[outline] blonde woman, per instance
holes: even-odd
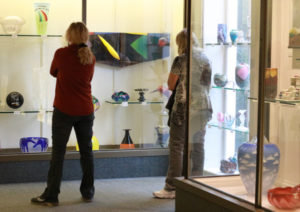
[[[154,197],[159,198],[171,199],[175,198],[175,193],[174,178],[182,176],[183,166],[183,157],[185,146],[186,124],[186,114],[187,106],[186,101],[187,79],[186,80],[187,71],[188,34],[186,29],[184,29],[176,36],[176,43],[178,46],[178,52],[179,56],[176,57],[172,65],[168,80],[168,86],[170,90],[175,91],[174,101],[171,107],[168,101],[169,110],[171,109],[170,123],[169,158],[169,167],[164,188],[161,190],[153,193]],[[204,157],[204,141],[206,125],[211,118],[212,114],[212,109],[209,95],[209,91],[211,83],[211,67],[208,59],[199,46],[196,36],[192,33],[192,49],[191,76],[191,91],[190,114],[191,122],[190,126],[192,139],[191,154],[193,163],[191,173],[194,175],[203,175]]]
[[[80,150],[80,160],[83,173],[80,189],[83,201],[92,201],[94,194],[94,165],[91,139],[92,137],[92,129],[94,118],[94,110],[92,101],[91,86],[91,82],[94,72],[95,58],[91,51],[86,44],[88,41],[89,33],[84,23],[80,22],[76,22],[71,24],[67,30],[65,39],[69,42],[67,47],[61,48],[56,51],[50,69],[50,74],[56,78],[56,86],[54,104],[54,108],[52,120],[52,139],[53,143],[52,150],[52,156],[48,173],[47,187],[44,192],[39,196],[30,200],[33,203],[50,206],[55,206],[59,204],[58,197],[60,191],[60,187],[63,169],[64,155],[66,151],[66,147],[72,128],[74,127]]]

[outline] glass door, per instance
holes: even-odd
[[[262,187],[269,187],[268,196],[263,196],[262,205],[274,211],[300,211],[300,156],[299,128],[300,124],[299,113],[300,103],[299,96],[300,82],[299,78],[300,74],[299,55],[300,39],[300,17],[299,13],[300,9],[300,1],[296,0],[279,0],[275,1],[269,1],[272,13],[268,17],[268,23],[272,29],[267,34],[267,38],[270,42],[266,61],[268,62],[265,71],[265,94],[264,99],[269,108],[269,112],[266,116],[266,120],[269,120],[269,126],[265,124],[264,128],[268,129],[267,140],[264,144],[264,167]],[[266,181],[272,181],[272,186]]]
[[[233,196],[254,203],[255,199],[255,185],[256,155],[243,151],[245,146],[250,148],[254,153],[256,146],[255,142],[256,128],[257,104],[250,99],[257,97],[258,73],[258,31],[253,28],[259,29],[259,1],[243,0],[220,1],[214,0],[204,0],[200,1],[192,1],[190,52],[190,71],[189,90],[190,94],[189,111],[189,150],[188,175],[190,179],[209,186]],[[246,154],[246,158],[241,157]]]

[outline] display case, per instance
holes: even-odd
[[[52,103],[54,95],[55,83],[55,79],[49,76],[49,69],[55,50],[65,45],[64,34],[70,22],[77,20],[81,20],[82,12],[82,0],[74,1],[51,1],[51,3],[43,3],[34,1],[18,2],[20,1],[1,2],[1,24],[0,35],[1,54],[0,59],[1,63],[0,74],[0,123],[1,121],[0,136],[1,154],[21,152],[20,141],[21,137],[45,137],[49,139],[48,145],[51,146],[51,135],[49,134],[52,114]],[[62,8],[68,8],[72,3],[73,8],[71,12],[65,13]],[[41,147],[36,151],[42,151]]]
[[[187,122],[189,130],[187,135],[188,147],[186,152],[185,177],[176,181],[176,211],[300,211],[299,190],[300,176],[299,163],[298,120],[297,115],[299,101],[298,92],[298,51],[297,40],[298,32],[299,4],[298,0],[280,1],[236,0],[230,1],[186,1],[186,6],[191,13],[187,18],[186,26],[190,29],[190,34],[195,33],[203,45],[203,51],[211,61],[213,74],[219,73],[210,93],[213,109],[213,119],[206,125],[204,174],[200,176],[194,173],[193,169],[198,161],[192,159],[195,152],[195,132],[200,131],[194,123],[195,116],[192,112],[195,95],[194,77],[193,60],[192,46],[190,47],[189,80],[189,118]],[[228,86],[228,82],[235,78],[236,85],[241,83],[236,80],[247,79],[245,67],[234,67],[241,63],[247,63],[249,67],[249,87],[245,89],[240,87]],[[241,43],[231,44],[227,38],[232,37],[232,29],[240,31],[245,40]],[[231,124],[233,116],[236,120]]]
[[[1,49],[0,58],[0,120],[1,124],[0,135],[0,154],[21,152],[19,142],[22,137],[46,137],[49,141],[49,152],[52,146],[51,133],[51,123],[55,85],[55,79],[48,73],[55,50],[67,45],[64,36],[66,30],[70,23],[76,21],[85,21],[91,34],[90,45],[96,57],[96,63],[94,77],[92,83],[92,95],[100,102],[100,107],[95,113],[96,118],[94,124],[93,132],[98,144],[96,149],[119,149],[125,134],[124,129],[131,129],[130,135],[136,149],[153,148],[166,148],[168,144],[168,128],[167,124],[168,114],[164,108],[169,95],[166,84],[167,79],[172,60],[176,54],[174,34],[182,29],[183,23],[183,1],[158,0],[150,2],[144,0],[126,1],[85,0],[67,1],[47,1],[37,2],[32,0],[20,3],[15,0],[1,3],[1,19],[0,40]],[[127,92],[129,100],[112,99],[112,95],[120,91]],[[76,137],[72,131],[68,145],[68,151],[75,151]],[[121,60],[115,60],[110,52],[110,47],[120,56]],[[22,103],[8,103],[14,94],[15,102],[22,97]],[[70,12],[66,12],[66,8],[71,8]],[[16,107],[9,104],[18,104]],[[46,7],[41,9],[37,7]]]
[[[97,0],[36,1],[32,0],[24,1],[13,0],[0,2],[0,104],[0,170],[9,170],[0,174],[0,183],[38,181],[45,180],[49,161],[51,154],[52,141],[51,134],[51,124],[55,86],[55,79],[48,74],[55,50],[67,45],[64,32],[72,22],[81,21],[85,22],[91,34],[89,44],[96,57],[96,62],[94,76],[92,82],[92,94],[95,98],[95,105],[97,109],[95,113],[93,146],[96,170],[95,177],[99,178],[165,175],[168,161],[168,144],[169,130],[167,124],[168,115],[165,106],[169,94],[166,88],[166,83],[172,62],[177,53],[175,46],[175,34],[182,29],[184,20],[184,0],[156,0],[152,1],[142,0],[117,0],[113,1]],[[74,164],[80,156],[76,148],[76,137],[73,130],[67,145],[66,179],[80,179],[80,169],[77,174]],[[121,149],[121,144],[126,134],[128,128],[133,145],[128,149]],[[113,94],[122,91],[126,92],[130,98],[122,102],[112,98]],[[120,60],[113,60],[114,51],[119,55]],[[48,150],[44,141],[37,138],[48,138]],[[24,143],[20,146],[21,138],[31,138]],[[26,152],[34,146],[39,147],[33,152]],[[108,172],[102,172],[103,168]]]

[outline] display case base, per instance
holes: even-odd
[[[179,178],[181,179],[176,179],[175,183],[176,189],[176,197],[175,204],[176,212],[183,212],[187,211],[192,212],[204,211],[225,212],[229,212],[236,211],[240,212],[261,211],[267,211],[269,210],[259,209],[255,208],[253,204],[237,199],[225,194],[187,179],[183,179]]]
[[[160,176],[166,176],[168,165],[168,149],[137,149],[133,150],[110,150],[94,151],[94,163],[95,169],[94,174],[96,179],[121,178],[141,177]],[[34,154],[4,154],[0,155],[0,170],[4,170],[0,172],[0,183],[17,183],[46,181],[48,172],[51,153],[47,152],[48,153]],[[74,151],[72,152],[67,152],[65,156],[63,175],[63,180],[76,180],[81,179],[82,173],[79,159],[80,157],[79,152]]]

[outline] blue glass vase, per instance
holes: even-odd
[[[230,36],[232,43],[236,43],[237,39],[239,36],[239,31],[237,30],[231,30],[230,32]]]
[[[247,191],[251,195],[255,195],[256,166],[257,144],[248,142],[241,145],[238,150],[238,167],[242,181]],[[264,144],[263,169],[263,173],[262,192],[265,194],[273,185],[276,179],[278,173],[280,160],[280,152],[278,148],[275,144],[272,144]]]

